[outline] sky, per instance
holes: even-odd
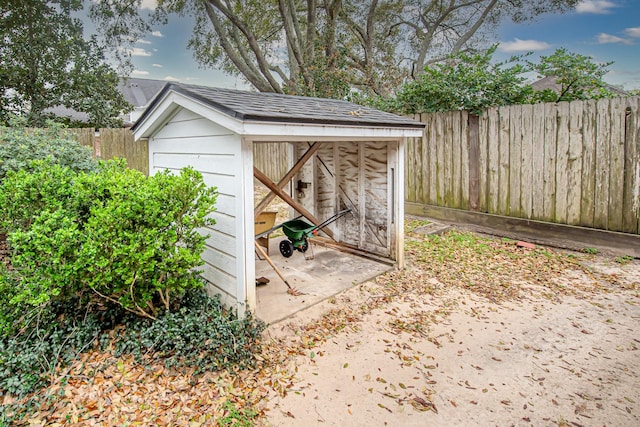
[[[563,47],[572,52],[592,57],[595,62],[613,62],[604,78],[608,83],[628,89],[640,89],[640,0],[582,0],[574,11],[564,14],[546,14],[539,17],[533,22],[518,24],[503,22],[497,31],[499,46],[496,59],[503,60],[511,56],[533,51],[534,55],[528,59],[536,62],[539,56],[549,56],[558,48]],[[219,70],[203,69],[196,63],[187,45],[193,26],[191,19],[172,15],[167,25],[155,28],[155,32],[137,43],[132,54],[134,69],[131,77],[170,80],[209,86],[243,89],[250,88],[239,78],[229,76]],[[154,0],[143,0],[143,6],[153,7]]]

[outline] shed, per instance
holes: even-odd
[[[228,305],[237,307],[239,313],[256,309],[254,218],[264,207],[264,203],[254,206],[254,178],[259,179],[311,222],[317,223],[345,208],[353,212],[323,229],[326,235],[345,247],[389,260],[399,267],[403,266],[404,166],[404,148],[407,137],[422,137],[424,123],[343,101],[169,83],[155,98],[132,128],[136,139],[149,139],[149,174],[166,169],[177,171],[186,166],[192,166],[202,173],[206,184],[218,188],[217,210],[212,214],[217,224],[204,232],[210,234],[203,255],[203,276]],[[253,145],[263,143],[280,143],[289,146],[291,171],[275,183],[254,167]]]

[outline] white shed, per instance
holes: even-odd
[[[203,256],[203,276],[228,305],[237,307],[240,314],[256,308],[254,225],[254,176],[277,190],[289,184],[290,204],[310,221],[316,223],[348,207],[354,213],[326,227],[325,233],[344,246],[391,260],[399,267],[403,266],[404,166],[405,138],[422,136],[424,125],[413,120],[343,101],[252,92],[179,84],[167,84],[132,128],[136,138],[149,139],[149,174],[165,169],[176,170],[189,165],[201,172],[207,185],[217,187],[219,193],[214,216],[216,225],[204,231],[210,234]],[[292,172],[274,184],[254,167],[253,146],[265,142],[289,144]]]

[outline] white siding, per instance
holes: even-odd
[[[216,210],[212,215],[216,222],[214,226],[200,231],[209,235],[202,257],[205,264],[201,268],[203,277],[213,284],[212,292],[221,294],[223,301],[228,305],[238,307],[243,313],[246,296],[245,281],[247,274],[245,264],[246,252],[245,247],[243,186],[244,178],[242,142],[240,136],[188,110],[181,109],[149,140],[150,174],[167,169],[177,172],[183,167],[191,166],[203,174],[204,181],[207,185],[216,187],[218,191]]]

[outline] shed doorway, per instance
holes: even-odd
[[[395,226],[393,222],[395,155],[393,142],[384,141],[366,142],[332,142],[321,142],[316,148],[307,142],[286,143],[290,154],[289,165],[297,171],[282,189],[320,222],[347,208],[352,211],[328,226],[325,233],[311,239],[310,248],[304,253],[297,251],[287,258],[279,250],[280,241],[288,239],[280,228],[268,237],[268,257],[280,274],[256,251],[255,259],[256,295],[256,317],[268,323],[274,323],[358,284],[369,280],[396,267],[392,253]],[[260,203],[270,191],[260,180],[254,179],[254,204],[260,212],[275,216],[275,226],[300,215],[294,208],[277,196],[266,206]],[[291,295],[281,276],[302,295]],[[311,151],[314,153],[301,165],[297,162]],[[282,181],[281,176],[272,181]]]

